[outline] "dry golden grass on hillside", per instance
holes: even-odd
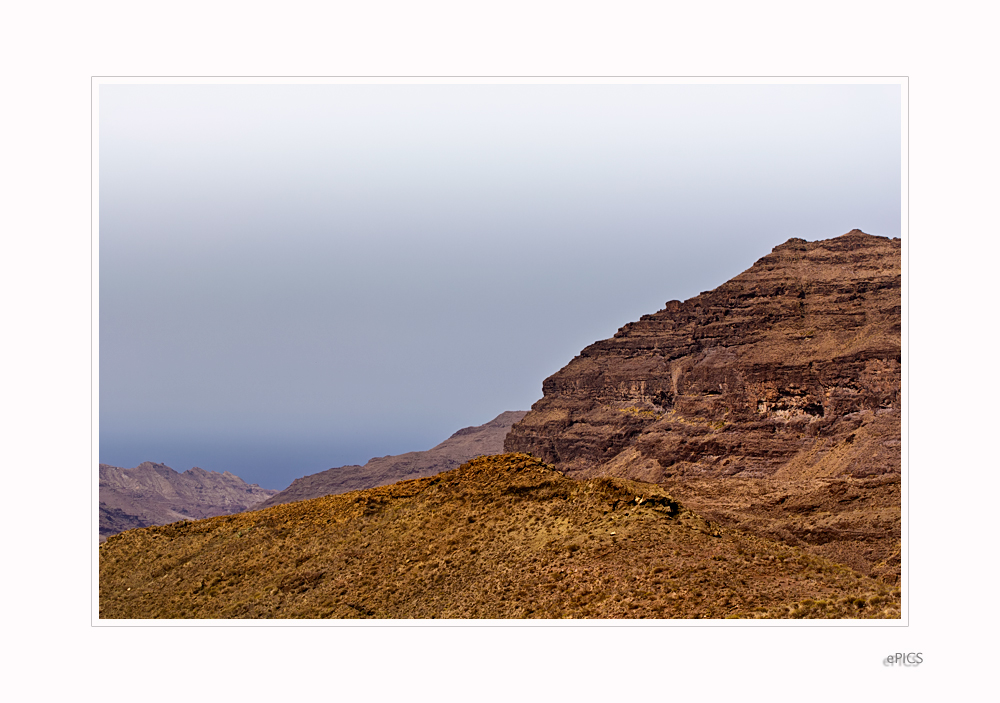
[[[831,561],[767,540],[719,528],[680,506],[658,486],[607,477],[574,482],[525,453],[479,458],[438,476],[235,515],[123,532],[100,546],[100,618],[537,618],[899,618],[899,591]]]

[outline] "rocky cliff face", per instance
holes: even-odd
[[[507,411],[485,424],[458,430],[448,439],[429,450],[405,453],[401,455],[373,458],[363,466],[353,465],[334,468],[295,480],[288,488],[260,504],[258,508],[387,485],[398,481],[426,477],[455,468],[473,458],[502,452],[504,439],[513,424],[525,417],[526,411]]]
[[[198,467],[179,473],[164,464],[145,462],[134,468],[130,469],[101,464],[99,468],[100,515],[99,528],[101,540],[126,529],[168,524],[179,520],[204,518],[235,513],[249,509],[278,492],[247,483],[229,472],[220,473],[206,471]]]
[[[893,543],[898,551],[899,514],[901,346],[901,241],[855,231],[817,243],[792,238],[724,285],[683,302],[670,300],[661,311],[624,326],[612,339],[596,342],[542,384],[544,396],[506,438],[505,451],[530,452],[576,478],[610,475],[669,484],[682,501],[712,518],[815,546],[865,571],[893,570]],[[811,494],[797,512],[781,506]],[[844,492],[858,494],[842,501]]]

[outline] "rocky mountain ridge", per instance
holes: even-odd
[[[99,465],[99,534],[102,541],[111,535],[129,529],[165,524],[186,519],[197,519],[240,512],[257,505],[277,492],[271,489],[264,489],[256,484],[249,484],[228,471],[221,473],[206,471],[196,466],[180,474],[163,463],[146,462],[130,469],[103,464]]]
[[[718,526],[680,504],[660,486],[613,478],[571,480],[529,455],[509,454],[482,457],[435,476],[238,514],[125,532],[111,538],[100,547],[100,618],[900,618],[900,590],[800,549]]]
[[[507,436],[504,450],[532,453],[572,477],[617,476],[664,484],[689,506],[714,519],[813,548],[869,573],[898,573],[901,392],[901,241],[854,231],[835,238],[813,242],[792,238],[723,285],[683,302],[670,300],[660,311],[623,326],[613,338],[592,344],[543,384],[543,396]]]
[[[410,452],[404,454],[373,458],[363,466],[353,465],[338,467],[297,479],[286,489],[264,501],[257,508],[264,508],[279,504],[387,485],[398,481],[426,477],[455,468],[473,458],[502,452],[504,439],[511,426],[525,416],[526,411],[506,411],[487,423],[458,430],[452,436],[429,450]]]

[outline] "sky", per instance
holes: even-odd
[[[856,228],[882,236],[901,236],[901,110],[899,85],[145,85],[105,84],[99,92],[99,461],[129,468],[145,461],[234,473],[263,487],[281,489],[300,476],[389,454],[428,449],[460,428],[486,422],[505,410],[526,410],[541,397],[541,383],[587,346],[674,299],[686,299],[722,284],[791,237],[826,239]]]

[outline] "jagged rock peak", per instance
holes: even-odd
[[[125,469],[132,471],[143,469],[144,470],[151,470],[149,469],[158,470],[167,469],[171,471],[175,471],[170,467],[160,462],[144,461],[132,469]]]

